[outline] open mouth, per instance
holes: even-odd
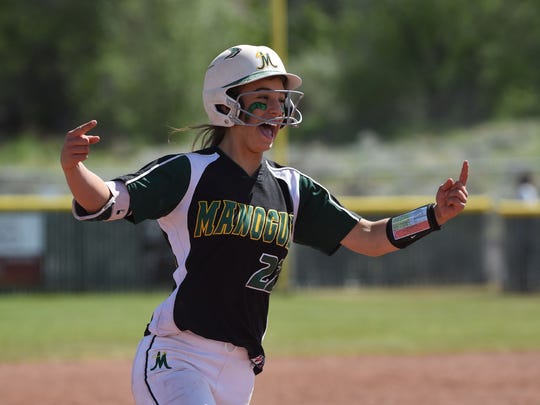
[[[274,138],[275,134],[277,131],[277,127],[274,125],[264,123],[258,126],[258,128],[260,133],[267,138],[272,140]]]

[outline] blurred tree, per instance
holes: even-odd
[[[288,69],[303,76],[306,96],[300,105],[306,120],[293,134],[291,140],[317,139],[329,142],[344,142],[355,138],[360,131],[371,129],[384,136],[398,136],[403,133],[460,126],[497,118],[525,118],[540,115],[540,24],[540,2],[533,0],[515,2],[500,0],[288,0],[289,40]],[[91,118],[99,119],[104,142],[120,139],[162,143],[168,139],[169,129],[207,121],[200,100],[205,67],[218,52],[231,45],[241,43],[268,43],[270,37],[269,2],[257,0],[235,0],[226,2],[177,0],[43,0],[31,2],[4,0],[0,5],[0,139],[27,131],[57,134]]]
[[[206,121],[201,94],[205,68],[218,52],[236,43],[253,42],[266,43],[269,36],[265,12],[255,1],[238,1],[233,4],[208,0],[194,2],[185,0],[137,1],[123,1],[107,3],[103,11],[103,21],[107,28],[107,39],[97,65],[99,89],[94,89],[94,97],[89,102],[88,111],[103,118],[106,126],[121,136],[161,142],[166,140],[171,127],[178,127]]]
[[[103,0],[97,0],[90,2],[75,2],[67,0],[42,0],[38,2],[22,2],[15,0],[4,0],[0,6],[0,138],[29,129],[41,132],[65,127],[76,110],[76,100],[72,98],[71,87],[74,73],[86,70],[88,63],[96,57],[103,34],[96,12]]]
[[[461,126],[498,117],[520,117],[538,115],[540,107],[540,90],[538,75],[540,47],[537,19],[540,13],[540,3],[535,1],[512,2],[495,0],[480,0],[473,2],[465,0],[440,1],[422,0],[336,0],[331,2],[323,0],[291,0],[291,54],[303,61],[298,67],[306,71],[304,108],[306,121],[312,120],[314,124],[301,127],[297,138],[315,138],[342,141],[354,139],[360,130],[371,129],[385,136],[422,130]]]
[[[533,0],[528,0],[517,2],[502,1],[492,4],[485,2],[492,7],[490,18],[485,24],[490,24],[491,28],[489,40],[482,49],[481,56],[484,68],[481,79],[493,94],[494,117],[520,118],[540,115],[540,68],[540,27],[538,20],[540,13],[540,2]]]
[[[339,57],[338,49],[342,46],[335,38],[343,5],[336,2],[301,0],[289,0],[289,31],[289,70],[301,75],[303,79],[302,89],[306,96],[302,99],[300,108],[304,116],[304,120],[300,127],[292,131],[291,141],[302,139],[308,140],[315,139],[332,142],[341,137],[339,131],[335,131],[335,126],[339,123],[345,123],[350,119],[346,115],[350,112],[343,108],[343,102],[337,85],[343,64]]]
[[[255,0],[240,0],[230,3],[203,0],[195,2],[184,0],[96,0],[91,2],[67,0],[42,0],[38,2],[24,2],[5,0],[0,6],[0,135],[20,133],[28,129],[42,133],[58,133],[94,117],[100,121],[100,134],[111,133],[111,137],[103,136],[104,143],[115,137],[162,142],[168,138],[169,126],[182,126],[205,120],[201,99],[202,82],[207,64],[219,52],[232,44],[250,42],[268,43],[269,34],[268,7]]]

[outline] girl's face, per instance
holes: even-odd
[[[250,114],[243,113],[241,119],[248,124],[254,126],[240,126],[236,127],[243,138],[246,145],[255,152],[263,152],[271,148],[279,130],[283,115],[286,96],[285,93],[275,92],[272,90],[284,90],[283,80],[279,77],[270,77],[249,83],[239,88],[239,94],[249,93],[241,96],[240,101],[244,110],[248,111]],[[272,125],[264,122],[272,119]]]

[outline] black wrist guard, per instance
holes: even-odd
[[[406,247],[432,232],[440,229],[435,217],[434,204],[429,204],[397,216],[391,217],[387,223],[386,231],[389,241],[396,247],[401,249]]]

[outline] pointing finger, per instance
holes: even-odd
[[[469,163],[466,159],[463,163],[459,179],[460,183],[461,183],[465,186],[467,182],[468,178],[469,170]]]
[[[79,136],[83,135],[89,131],[97,125],[97,121],[96,120],[92,120],[82,125],[68,132],[67,135],[72,136]]]

